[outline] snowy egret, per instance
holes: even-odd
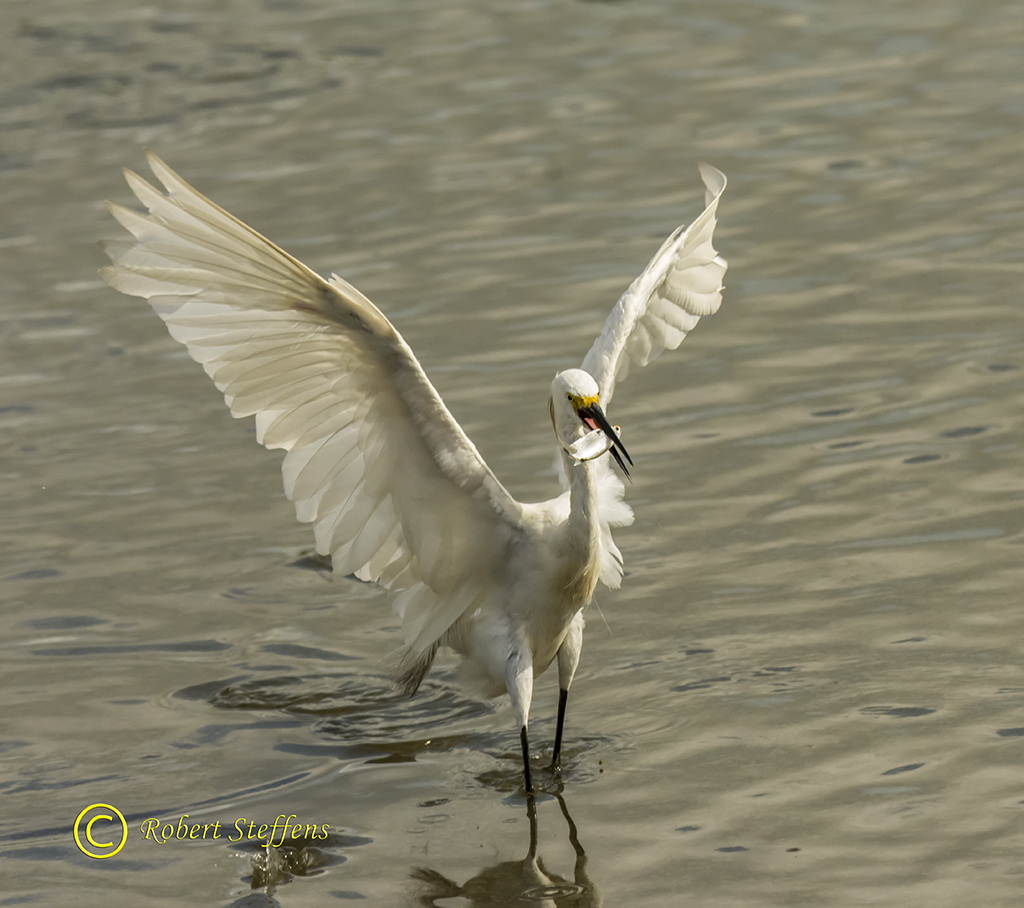
[[[145,298],[223,393],[234,417],[255,416],[259,443],[287,451],[282,467],[285,490],[301,521],[313,523],[317,552],[331,555],[334,572],[376,582],[391,592],[406,643],[398,663],[398,682],[413,695],[443,645],[462,655],[461,675],[487,697],[509,693],[521,739],[525,788],[532,791],[527,727],[535,677],[557,660],[560,693],[552,765],[558,769],[568,692],[580,659],[585,608],[599,582],[616,589],[623,578],[622,558],[610,531],[634,519],[607,453],[625,472],[631,460],[604,410],[631,363],[642,367],[664,350],[676,348],[701,317],[718,310],[726,264],[712,246],[717,206],[727,181],[720,170],[701,164],[706,207],[690,227],[675,230],[616,304],[580,368],[562,371],[551,382],[548,408],[563,467],[563,494],[543,503],[518,503],[500,483],[446,407],[407,343],[380,310],[337,274],[326,280],[196,191],[151,152],[147,160],[166,193],[126,169],[126,179],[148,215],[108,202],[111,213],[135,238],[103,244],[113,263],[100,273],[116,290]]]

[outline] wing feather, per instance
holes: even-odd
[[[621,297],[606,321],[601,333],[585,357],[581,367],[597,379],[602,403],[606,408],[613,394],[616,382],[625,378],[631,364],[644,366],[666,349],[675,349],[702,316],[714,313],[721,304],[722,279],[728,263],[715,252],[713,242],[717,205],[727,184],[724,174],[707,164],[700,164],[700,172],[706,188],[705,209],[689,228],[680,227],[668,238],[644,270]]]
[[[111,213],[135,239],[105,244],[113,263],[101,272],[110,285],[130,295],[145,297],[176,338],[210,375],[236,417],[255,415],[260,443],[287,451],[282,468],[285,492],[294,503],[299,520],[312,523],[318,552],[332,555],[335,570],[378,582],[393,591],[408,645],[426,653],[465,611],[483,601],[509,547],[524,530],[523,510],[498,481],[440,399],[411,350],[385,316],[360,292],[336,275],[328,282],[193,189],[151,152],[146,155],[166,194],[130,171],[125,178],[148,214],[110,203]]]

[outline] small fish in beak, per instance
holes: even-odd
[[[633,467],[633,462],[625,448],[615,429],[609,424],[601,408],[596,402],[579,408],[575,411],[585,426],[593,430],[600,430],[611,442],[610,450],[613,457],[627,478],[631,478],[623,458]]]
[[[593,460],[612,449],[614,443],[602,430],[598,429],[588,432],[564,450],[578,462],[583,462]]]

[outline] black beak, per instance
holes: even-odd
[[[633,462],[615,430],[609,423],[599,405],[594,404],[577,410],[578,415],[589,428],[598,427],[613,443],[610,452],[626,477],[631,478],[623,458],[633,467]],[[594,425],[590,425],[591,420]]]

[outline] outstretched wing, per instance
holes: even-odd
[[[689,228],[680,227],[671,234],[644,270],[621,297],[606,321],[600,334],[584,359],[581,367],[597,380],[602,405],[607,408],[617,381],[626,377],[631,362],[643,367],[666,349],[675,349],[703,315],[713,314],[721,304],[722,279],[728,265],[712,246],[717,206],[727,182],[723,173],[708,164],[700,164],[700,172],[706,188],[705,209]]]
[[[158,158],[147,152],[149,164],[167,191],[166,196],[131,171],[125,177],[149,215],[108,202],[112,214],[136,239],[104,244],[113,264],[100,272],[111,285],[125,293],[145,298],[217,385],[236,418],[255,414],[258,440],[269,448],[284,448],[283,483],[301,521],[313,523],[318,553],[331,554],[335,571],[378,582],[395,593],[406,642],[417,652],[427,652],[461,614],[482,602],[510,542],[523,531],[522,508],[501,485],[444,404],[407,344],[383,314],[361,293],[336,275],[328,282],[189,186]]]

